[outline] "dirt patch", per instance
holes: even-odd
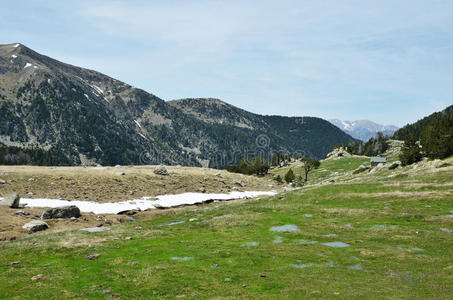
[[[187,192],[200,192],[201,188],[207,193],[227,193],[233,190],[265,190],[280,189],[274,182],[266,178],[262,178],[209,169],[182,167],[167,167],[173,173],[167,177],[153,174],[154,166],[143,166],[123,167],[119,168],[113,167],[91,168],[75,167],[42,167],[20,166],[1,166],[0,171],[0,178],[7,182],[0,186],[0,198],[10,193],[18,193],[25,198],[46,198],[102,202],[115,202],[136,199],[146,196],[154,196],[166,194],[175,194]],[[221,178],[215,175],[221,172]],[[235,183],[240,180],[241,184]]]

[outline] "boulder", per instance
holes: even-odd
[[[0,179],[0,184],[6,184],[6,181],[2,179]]]
[[[344,147],[338,147],[340,148],[336,148],[331,152],[326,155],[326,159],[342,158],[347,157],[351,157],[352,155],[348,152],[347,151]]]
[[[73,217],[77,218],[81,216],[80,211],[78,207],[74,205],[69,205],[71,206],[66,206],[54,208],[51,208],[43,212],[41,218],[44,219],[67,218],[71,218]]]
[[[171,173],[164,167],[166,166],[161,165],[159,166],[154,169],[154,173],[160,175],[168,175]]]
[[[0,205],[6,205],[12,208],[19,208],[20,201],[20,197],[19,195],[14,193],[7,196],[2,200],[0,201]]]
[[[351,173],[354,174],[358,174],[366,171],[370,169],[370,167],[368,166],[362,165],[360,166]]]
[[[48,229],[49,227],[49,225],[43,221],[39,220],[32,220],[32,221],[22,226],[23,229],[28,231],[31,232],[35,232]]]
[[[242,181],[236,180],[233,181],[234,184],[239,186],[244,187],[245,185]]]
[[[389,170],[393,170],[399,167],[400,165],[401,167],[401,163],[400,161],[396,161],[392,163],[391,163],[389,167],[388,168]]]

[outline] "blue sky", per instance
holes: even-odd
[[[41,53],[66,62],[96,70],[150,92],[166,100],[190,97],[215,97],[255,113],[297,116],[314,116],[349,120],[366,119],[386,124],[404,125],[453,104],[453,1],[384,0],[332,1],[279,0],[177,1],[86,1],[2,0],[0,14],[0,43],[20,42]]]

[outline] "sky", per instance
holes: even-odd
[[[276,115],[321,117],[327,119],[358,120],[367,119],[383,124],[405,125],[453,104],[453,0],[350,0],[297,0],[221,1],[211,0],[121,1],[83,0],[77,1],[13,0],[0,0],[0,45],[19,42],[40,53],[68,63],[95,70],[147,91],[165,100],[185,98],[214,97],[254,113]]]

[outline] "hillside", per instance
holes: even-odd
[[[207,98],[198,98],[196,99],[185,99],[169,101],[168,103],[182,111],[206,122],[213,124],[225,124],[241,128],[245,128],[265,134],[267,139],[259,150],[267,149],[273,152],[278,151],[291,153],[298,152],[303,156],[319,158],[324,158],[327,153],[331,151],[333,145],[353,140],[351,137],[323,119],[312,117],[293,117],[260,115],[254,114],[228,104],[218,99]]]
[[[411,124],[408,124],[395,132],[393,137],[400,140],[404,140],[408,134],[413,134],[417,140],[419,139],[423,131],[428,125],[432,123],[436,120],[449,120],[453,119],[453,104],[442,111],[434,113],[418,121]]]
[[[337,119],[330,119],[329,122],[330,122],[348,134],[357,139],[361,140],[365,142],[376,135],[378,132],[382,132],[386,136],[392,136],[395,131],[398,130],[398,127],[391,125],[382,125],[368,120],[346,121],[341,120]]]
[[[308,156],[320,158],[330,151],[335,143],[348,143],[352,138],[326,121],[316,118],[296,118],[261,116],[244,111],[226,104],[218,105],[207,115],[193,113],[201,111],[194,101],[190,102],[192,108],[174,103],[168,103],[154,95],[97,72],[66,64],[39,54],[21,44],[0,45],[0,143],[9,146],[35,146],[58,154],[62,164],[87,165],[99,163],[104,165],[127,164],[151,164],[155,163],[226,167],[242,156],[260,151],[283,150],[290,152],[301,151]],[[234,119],[239,111],[240,121]],[[202,104],[207,107],[215,106]]]

